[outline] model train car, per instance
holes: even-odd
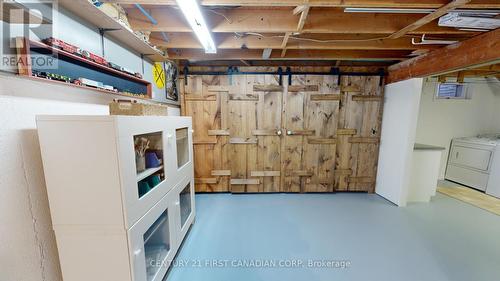
[[[116,64],[112,62],[108,62],[108,66],[116,70],[123,72],[127,74],[132,75],[140,79],[144,78],[143,77],[142,74],[133,71]]]
[[[82,85],[91,87],[95,88],[104,89],[104,84],[101,82],[100,82],[85,78],[77,78],[74,83],[78,85]]]
[[[47,72],[43,71],[32,70],[32,75],[36,77],[45,78],[51,80],[60,81],[68,83],[71,82],[72,79],[70,77],[58,74],[52,73]]]
[[[105,66],[108,66],[108,62],[102,57],[85,50],[83,50],[80,48],[74,45],[68,43],[62,40],[51,37],[50,37],[43,40],[44,43],[53,47],[67,52],[76,55],[78,55],[86,59]]]
[[[82,50],[82,56],[87,59],[96,63],[106,66],[108,66],[108,62],[102,57],[94,54],[88,51],[84,50],[83,52]]]
[[[108,62],[108,66],[116,70],[121,71],[122,69],[122,67],[112,62]]]
[[[103,84],[102,82],[96,81],[90,79],[84,78],[79,78],[74,81],[75,84],[80,85],[96,88],[114,92],[119,92],[117,91],[119,90],[112,86]]]
[[[44,43],[55,48],[65,51],[72,54],[78,55],[82,56],[82,50],[78,47],[73,45],[52,37],[50,37],[43,40]]]

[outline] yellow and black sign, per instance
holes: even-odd
[[[164,68],[162,63],[156,62],[153,66],[153,70],[152,68],[153,74],[153,78],[155,83],[157,87],[161,89],[165,87],[165,78],[166,80]]]

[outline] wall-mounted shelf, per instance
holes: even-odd
[[[59,0],[59,5],[66,9],[102,30],[108,32],[111,37],[117,40],[132,50],[153,60],[154,61],[163,61],[167,60],[168,56],[162,54],[157,50],[146,42],[145,42],[133,33],[133,31],[124,26],[111,17],[106,14],[87,0]]]
[[[68,85],[68,86],[88,89],[100,92],[133,98],[150,100],[152,97],[152,86],[150,82],[137,77],[115,69],[89,60],[80,56],[45,44],[41,42],[34,41],[19,37],[16,41],[18,53],[18,57],[24,61],[32,62],[32,55],[51,57],[56,57],[58,65],[57,69],[47,69],[47,72],[68,76],[73,79],[84,78],[102,82],[105,84],[110,85],[118,89],[127,89],[128,92],[145,95],[135,95],[82,85],[61,81],[42,78],[33,75],[35,69],[39,66],[28,64],[19,64],[19,74],[35,80]],[[38,67],[37,71],[45,71],[44,67]]]
[[[0,20],[12,24],[27,24],[36,22],[40,22],[44,24],[51,24],[52,20],[30,10],[30,7],[27,7],[22,3],[14,1],[1,1],[2,9],[4,10],[0,14]],[[19,9],[23,11],[23,13],[18,13]],[[16,11],[14,13],[11,11]]]

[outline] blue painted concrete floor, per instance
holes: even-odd
[[[415,204],[405,208],[398,208],[375,194],[262,194],[242,195],[220,194],[202,194],[196,196],[197,219],[185,241],[166,280],[171,281],[224,281],[285,280],[289,281],[338,280],[429,281],[433,280],[446,281],[493,281],[500,280],[500,217],[446,196],[439,194],[428,204]]]

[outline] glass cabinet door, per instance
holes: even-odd
[[[188,185],[184,187],[184,189],[180,192],[179,196],[180,214],[181,224],[181,228],[184,228],[185,225],[187,220],[192,212],[191,203],[191,196],[192,198],[191,190],[191,186],[189,182]]]
[[[168,208],[153,224],[146,232],[143,236],[144,246],[145,262],[147,278],[147,281],[152,281],[154,277],[158,274],[158,272],[161,268],[161,264],[167,256],[171,248],[170,237],[170,233],[168,212]]]
[[[191,225],[194,221],[195,214],[194,197],[194,188],[192,178],[185,177],[181,182],[175,189],[175,193],[176,197],[175,202],[176,210],[176,226],[177,238],[180,244],[181,243],[188,231]]]
[[[174,196],[168,194],[156,205],[129,230],[131,256],[133,267],[134,280],[141,281],[158,281],[162,280],[168,269],[174,256],[177,246],[176,226]]]
[[[134,136],[134,148],[137,177],[137,194],[138,198],[141,198],[162,183],[165,179],[165,169],[163,153],[163,137],[162,132],[157,132],[146,134]]]
[[[176,136],[177,158],[177,164],[178,168],[180,168],[189,162],[190,157],[189,152],[189,151],[188,128],[178,128],[180,129],[176,129]]]

